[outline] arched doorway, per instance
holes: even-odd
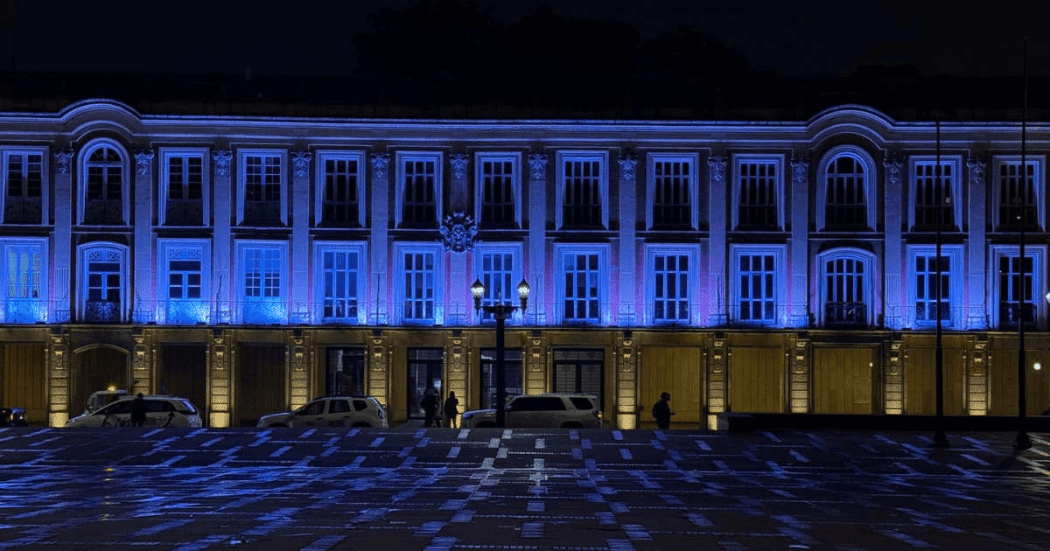
[[[68,410],[71,417],[81,414],[86,406],[89,397],[93,392],[110,388],[131,390],[130,385],[129,351],[110,345],[92,345],[74,351],[72,368],[70,374],[70,390]]]

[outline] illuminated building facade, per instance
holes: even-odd
[[[900,122],[870,108],[850,105],[824,111],[805,121],[428,120],[141,114],[118,102],[94,99],[50,113],[0,112],[2,299],[0,314],[0,403],[27,408],[32,424],[58,426],[81,411],[90,392],[111,386],[190,397],[214,427],[253,425],[260,415],[297,406],[319,394],[372,394],[386,405],[394,423],[421,415],[418,398],[428,385],[456,392],[465,408],[489,406],[494,392],[494,319],[474,310],[469,288],[476,278],[485,283],[487,304],[517,300],[516,284],[524,278],[532,288],[528,309],[507,319],[507,392],[581,391],[598,395],[608,424],[626,429],[653,424],[648,410],[664,390],[671,393],[678,426],[710,426],[719,412],[934,413],[934,328],[939,317],[945,332],[945,412],[949,415],[1016,415],[1016,324],[1026,322],[1028,359],[1045,364],[1048,347],[1046,154],[1050,149],[1047,124],[1030,125],[1023,163],[1019,122],[943,122],[939,149],[934,122]],[[1049,405],[1047,370],[1029,370],[1027,405],[1036,414]],[[1020,223],[1026,228],[1025,258],[1019,258]],[[938,222],[944,246],[936,255]]]

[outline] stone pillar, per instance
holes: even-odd
[[[794,337],[794,349],[788,351],[790,368],[789,377],[789,408],[791,413],[808,413],[811,406],[810,402],[811,366],[808,335],[801,334]]]
[[[469,313],[473,311],[472,298],[468,289],[479,274],[473,274],[473,267],[469,263],[473,256],[464,253],[473,249],[476,228],[472,216],[468,214],[467,196],[468,184],[467,172],[470,156],[460,153],[450,155],[451,173],[449,211],[445,214],[441,229],[448,260],[446,286],[444,290],[445,304],[450,311],[446,312],[444,318],[446,324],[455,325],[466,325]]]
[[[725,412],[727,403],[727,378],[728,352],[727,341],[724,334],[716,333],[711,345],[708,358],[707,374],[708,404],[708,413],[707,426],[709,430],[718,430],[717,414]]]
[[[523,367],[525,371],[523,378],[524,393],[531,395],[547,392],[546,377],[546,365],[552,365],[547,356],[551,353],[548,347],[545,333],[539,330],[532,330],[527,339],[527,352]]]
[[[312,363],[308,352],[311,348],[308,334],[304,334],[301,330],[295,330],[291,335],[288,345],[289,376],[290,408],[295,409],[306,404],[313,394],[310,390],[310,375]]]
[[[453,330],[448,336],[446,342],[444,386],[442,390],[441,403],[442,408],[449,391],[454,391],[459,402],[460,411],[465,411],[468,407],[469,388],[468,365],[466,354],[467,348],[464,343],[464,338],[461,330]]]
[[[48,423],[50,427],[64,427],[70,418],[69,404],[70,396],[69,365],[69,334],[56,327],[51,332],[48,354],[48,372],[49,406]]]
[[[988,371],[990,343],[987,335],[971,337],[972,345],[972,361],[967,370],[967,407],[969,415],[987,415],[989,406],[988,395]]]
[[[787,302],[785,312],[787,325],[791,327],[805,327],[809,325],[808,298],[808,274],[809,270],[808,231],[809,161],[805,158],[796,157],[791,160],[792,180],[790,195],[786,205],[790,214],[790,241],[788,253],[788,261],[790,278],[787,282]]]
[[[72,213],[76,205],[72,198],[71,163],[75,152],[70,148],[55,151],[53,157],[55,162],[54,179],[54,230],[52,258],[52,280],[48,283],[51,294],[47,321],[54,323],[66,323],[71,321],[71,296],[75,296],[71,279],[71,262],[75,255],[71,240]],[[64,426],[64,420],[60,426]]]
[[[615,318],[618,325],[625,327],[640,325],[643,321],[644,285],[637,285],[636,262],[636,242],[637,198],[646,196],[637,193],[636,160],[633,154],[626,153],[618,159],[620,170],[619,211],[620,224],[619,231],[619,254],[614,256],[614,261],[617,266],[612,267],[611,273],[619,277],[619,285],[613,285],[612,292],[619,292],[619,315]]]
[[[214,175],[212,180],[214,192],[214,224],[212,248],[213,259],[212,264],[212,278],[215,301],[213,309],[212,323],[231,323],[233,308],[232,254],[231,233],[231,220],[233,204],[230,170],[232,151],[219,149],[212,152],[212,158],[214,162]],[[229,413],[226,409],[226,424],[220,426],[229,426]]]
[[[369,254],[371,266],[369,286],[371,290],[368,308],[372,309],[367,322],[377,326],[389,323],[388,310],[392,295],[389,291],[390,276],[388,250],[389,240],[388,236],[390,193],[388,170],[389,153],[373,153],[371,157],[372,172],[371,183],[371,238]]]
[[[726,170],[726,158],[721,155],[713,155],[708,159],[710,196],[709,207],[709,217],[710,225],[707,260],[709,309],[708,324],[714,326],[721,326],[727,323],[728,299],[728,284],[726,271],[727,231],[730,218],[730,206],[727,195]]]
[[[901,276],[905,271],[903,252],[902,228],[906,215],[906,207],[896,208],[903,205],[903,185],[902,170],[903,162],[894,151],[883,162],[885,170],[885,235],[885,250],[883,259],[885,324],[886,328],[899,330],[904,328],[905,320],[906,295],[905,282]]]
[[[524,314],[526,325],[542,326],[547,324],[546,312],[553,312],[553,294],[546,291],[548,284],[555,284],[545,278],[549,276],[553,278],[553,270],[548,270],[548,261],[546,252],[547,192],[546,166],[548,161],[546,153],[534,153],[528,155],[529,170],[528,175],[528,184],[524,191],[528,211],[528,242],[526,251],[527,263],[526,276],[530,286],[530,306]]]
[[[228,337],[225,330],[219,329],[213,329],[209,358],[209,389],[210,393],[209,402],[210,407],[209,422],[210,427],[215,428],[229,427],[231,422],[231,374],[233,362],[233,353],[228,341]]]
[[[134,277],[131,294],[134,306],[132,312],[134,323],[157,322],[156,310],[157,306],[153,277],[155,263],[154,259],[153,218],[152,207],[154,200],[152,179],[154,152],[148,148],[135,153],[136,165],[133,194],[134,262]]]
[[[378,399],[387,410],[388,419],[392,416],[391,409],[388,371],[389,355],[382,331],[375,328],[372,333],[368,353],[368,368],[367,393]]]
[[[147,334],[140,326],[133,330],[132,336],[134,343],[134,349],[132,361],[132,387],[129,391],[133,394],[141,393],[148,394],[153,393],[153,385],[152,368],[155,355],[151,335]]]
[[[310,284],[311,278],[309,273],[310,255],[309,223],[310,219],[310,183],[309,172],[311,153],[307,151],[296,151],[292,153],[293,175],[291,193],[292,205],[291,268],[292,276],[290,282],[290,289],[292,313],[291,324],[310,324],[314,310],[310,302]]]
[[[898,415],[904,413],[904,372],[905,356],[902,350],[903,337],[899,334],[893,334],[883,345],[888,349],[883,374],[883,413]]]
[[[966,329],[989,329],[987,292],[985,287],[989,268],[986,263],[986,218],[985,199],[988,195],[985,178],[985,161],[979,156],[971,156],[967,161],[969,185],[963,189],[968,189],[968,200],[967,221],[968,231],[964,248],[966,252],[967,294],[968,300],[963,303],[967,306]]]
[[[638,399],[638,357],[641,353],[640,349],[636,346],[632,331],[628,330],[623,332],[622,339],[617,345],[618,351],[617,357],[618,361],[617,394],[616,412],[617,411],[616,427],[622,429],[634,429],[638,427],[638,416],[642,411]]]

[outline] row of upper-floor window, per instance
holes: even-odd
[[[206,226],[213,216],[210,165],[234,167],[233,214],[238,226],[287,226],[289,219],[290,176],[288,152],[280,149],[238,149],[236,154],[199,148],[160,148],[156,216],[159,226]],[[983,177],[983,163],[957,155],[913,155],[903,163],[886,162],[888,171],[906,171],[903,202],[909,228],[920,232],[935,227],[962,229],[967,213],[966,202],[985,200],[968,194],[963,177],[965,163],[972,184]],[[815,226],[821,230],[872,230],[878,227],[878,174],[873,158],[861,148],[840,145],[823,156],[817,167]],[[741,153],[706,159],[711,179],[728,178],[729,222],[731,229],[784,230],[788,191],[784,154]],[[394,227],[436,229],[450,213],[445,206],[449,185],[466,184],[466,156],[454,156],[451,180],[445,174],[445,155],[438,151],[397,151],[394,156],[394,200],[392,216]],[[100,139],[85,146],[78,157],[74,223],[82,225],[127,225],[131,223],[131,159],[118,143]],[[699,230],[703,219],[700,157],[699,153],[645,153],[644,203],[647,230]],[[610,202],[610,163],[608,151],[560,151],[556,153],[554,220],[557,229],[609,229],[610,215],[618,210]],[[311,209],[317,227],[358,228],[367,226],[366,152],[318,150],[314,164]],[[1020,155],[993,155],[988,202],[991,229],[1015,229],[1023,218],[1026,227],[1043,228],[1045,216],[1045,158],[1039,154],[1026,157],[1022,171]],[[474,156],[473,218],[480,228],[522,228],[525,169],[521,152],[477,152]],[[2,147],[2,223],[7,224],[46,224],[49,201],[47,149],[42,147]],[[295,174],[308,175],[312,155],[302,152],[292,155]],[[620,179],[633,183],[634,159],[621,159]],[[373,176],[386,173],[387,157],[372,156]],[[137,159],[137,170],[152,174],[153,154]],[[529,159],[529,176],[542,169],[545,157]],[[808,164],[791,161],[791,170],[808,174]]]
[[[0,322],[29,323],[53,321],[162,323],[167,324],[222,323],[269,324],[298,323],[459,325],[492,320],[459,302],[474,276],[485,285],[484,305],[517,303],[517,283],[526,277],[525,257],[522,243],[479,243],[472,254],[472,276],[459,283],[451,281],[446,248],[434,242],[394,242],[389,269],[369,265],[366,241],[314,242],[307,279],[297,281],[294,300],[289,242],[277,240],[236,240],[230,264],[219,267],[233,282],[214,277],[212,247],[210,240],[158,239],[152,276],[131,289],[129,248],[110,242],[85,243],[77,248],[70,288],[51,289],[47,238],[0,238],[4,305]],[[645,244],[637,262],[639,288],[625,288],[610,260],[613,251],[608,243],[554,243],[550,264],[540,271],[552,277],[545,292],[533,295],[527,312],[518,312],[510,322],[536,324],[711,326],[730,323],[778,327],[802,326],[920,328],[938,323],[950,329],[1015,326],[1021,318],[1032,324],[1045,317],[1046,245],[1027,246],[1022,264],[1018,246],[991,245],[981,293],[968,286],[963,245],[944,245],[939,256],[934,245],[907,245],[900,284],[889,285],[880,262],[872,252],[846,246],[817,253],[807,271],[812,280],[805,305],[789,303],[787,245],[731,244],[724,278],[714,284],[701,263],[701,248],[694,244]]]

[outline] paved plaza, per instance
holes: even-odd
[[[774,430],[735,434],[702,431],[369,429],[29,429],[0,429],[0,549],[176,549],[186,551],[226,549],[379,550],[542,549],[583,550],[720,549],[879,549],[910,548],[1043,550],[1050,546],[1050,444],[1043,434],[1033,434],[1034,448],[1018,453],[1012,449],[1013,432],[949,433],[951,448],[933,448],[930,433],[814,430]]]

